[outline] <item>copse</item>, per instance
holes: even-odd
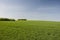
[[[15,19],[8,19],[11,21],[15,21]]]
[[[0,18],[0,21],[15,21],[15,19],[4,18]]]
[[[27,19],[18,19],[18,21],[27,21]]]

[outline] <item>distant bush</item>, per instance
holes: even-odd
[[[0,18],[0,21],[15,21],[15,19],[11,19],[5,18]]]
[[[18,21],[27,21],[27,19],[18,19]]]
[[[10,21],[15,21],[15,19],[10,19]]]

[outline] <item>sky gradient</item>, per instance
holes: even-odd
[[[27,18],[26,19],[39,20],[48,20],[52,21],[50,20],[55,21],[60,21],[60,0],[0,0],[0,17],[9,18],[16,18],[14,19],[25,18],[23,19]]]

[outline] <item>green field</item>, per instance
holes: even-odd
[[[0,40],[60,40],[60,22],[56,22],[42,21],[0,21]]]

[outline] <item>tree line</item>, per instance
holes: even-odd
[[[0,21],[16,21],[15,19],[4,18],[0,18]],[[17,19],[17,21],[22,21],[26,21],[28,19]]]

